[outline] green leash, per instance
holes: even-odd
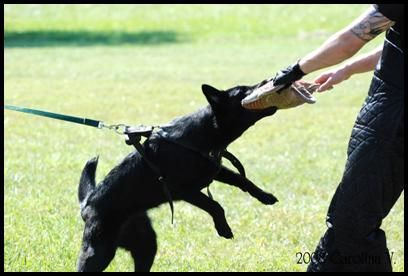
[[[4,105],[4,108],[7,109],[20,112],[36,115],[51,118],[70,122],[89,126],[94,127],[101,129],[102,128],[106,128],[115,130],[118,134],[125,134],[125,129],[126,131],[127,126],[123,124],[109,125],[105,124],[101,121],[85,118],[78,117],[56,113],[34,109],[21,107],[10,105]]]

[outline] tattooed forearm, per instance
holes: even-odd
[[[372,10],[353,24],[350,30],[351,32],[361,39],[365,41],[369,41],[371,40],[381,33],[385,31],[395,24],[395,22],[390,20],[379,12],[375,10]]]

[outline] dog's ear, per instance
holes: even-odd
[[[221,104],[224,100],[226,96],[226,94],[211,86],[206,84],[203,84],[202,87],[202,91],[207,99],[207,100],[211,106],[217,105]]]

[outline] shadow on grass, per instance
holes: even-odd
[[[179,33],[172,31],[153,31],[131,32],[124,32],[112,31],[108,32],[86,31],[70,31],[49,30],[45,31],[28,31],[24,32],[6,31],[4,34],[4,48],[21,47],[79,47],[94,46],[98,45],[105,46],[134,45],[156,45],[170,43],[179,43],[187,41],[186,36],[182,37]]]

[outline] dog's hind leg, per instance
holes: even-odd
[[[149,272],[153,264],[157,249],[156,235],[149,218],[146,212],[142,212],[134,215],[125,222],[121,229],[119,237],[119,246],[124,248],[129,251],[130,251],[133,258],[136,272]]]
[[[99,221],[91,220],[86,222],[83,236],[83,240],[80,255],[78,259],[77,268],[79,272],[99,272],[104,270],[109,264],[115,255],[116,249],[116,239],[117,235],[112,226],[107,224],[102,227]]]
[[[193,193],[183,196],[183,200],[209,213],[212,217],[217,231],[219,235],[228,239],[233,238],[233,234],[228,224],[226,219],[224,210],[220,204],[212,199],[208,197],[204,194],[200,192],[196,192],[198,193]]]
[[[246,178],[223,166],[221,166],[221,169],[215,179],[221,182],[238,187],[242,190],[249,193],[249,194],[257,199],[263,203],[270,205],[275,203],[278,201],[275,196],[262,190],[249,180]]]

